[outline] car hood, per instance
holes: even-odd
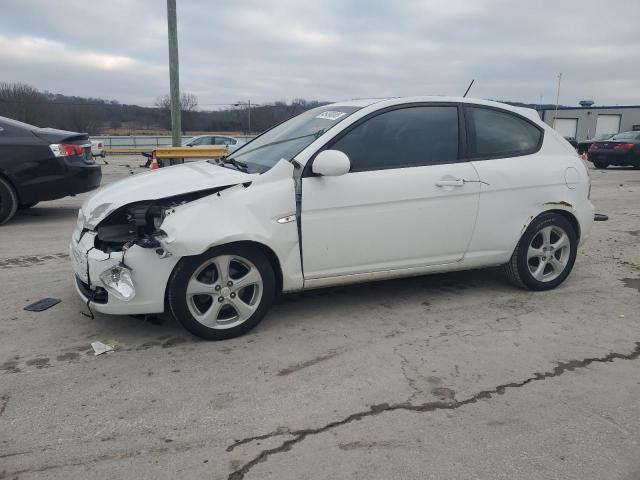
[[[212,164],[206,161],[200,161],[162,168],[133,176],[108,185],[96,191],[84,202],[81,211],[85,228],[93,229],[114,210],[131,203],[148,200],[155,200],[198,191],[220,187],[230,186],[252,181],[259,174],[250,174]]]

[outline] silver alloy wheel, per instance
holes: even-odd
[[[552,281],[562,274],[568,264],[571,253],[571,248],[570,239],[566,232],[560,227],[555,225],[542,228],[532,239],[528,248],[527,255],[527,262],[530,273],[537,280],[541,282],[547,282]]]
[[[221,255],[205,261],[193,274],[188,283],[186,291],[186,300],[190,312],[196,320],[207,327],[217,329],[228,329],[239,325],[251,317],[259,306],[263,290],[263,279],[256,266],[246,258],[235,255]]]

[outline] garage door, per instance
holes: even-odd
[[[619,132],[620,126],[620,115],[606,114],[601,114],[597,116],[596,131],[596,135],[605,134],[614,134]]]
[[[578,118],[556,118],[555,120],[554,129],[562,135],[562,136],[575,138],[576,136]]]

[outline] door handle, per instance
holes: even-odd
[[[436,182],[435,185],[439,187],[460,187],[464,186],[465,182],[463,179],[443,179]]]

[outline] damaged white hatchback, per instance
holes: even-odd
[[[223,159],[189,163],[131,177],[98,190],[82,206],[70,246],[78,293],[91,308],[107,314],[156,314],[168,310],[186,329],[201,337],[214,340],[235,337],[253,328],[265,315],[277,294],[334,285],[501,265],[513,283],[532,290],[552,289],[564,281],[573,267],[579,243],[589,235],[594,217],[588,171],[572,147],[531,110],[487,101],[444,97],[420,97],[349,101],[315,108],[276,126]]]

